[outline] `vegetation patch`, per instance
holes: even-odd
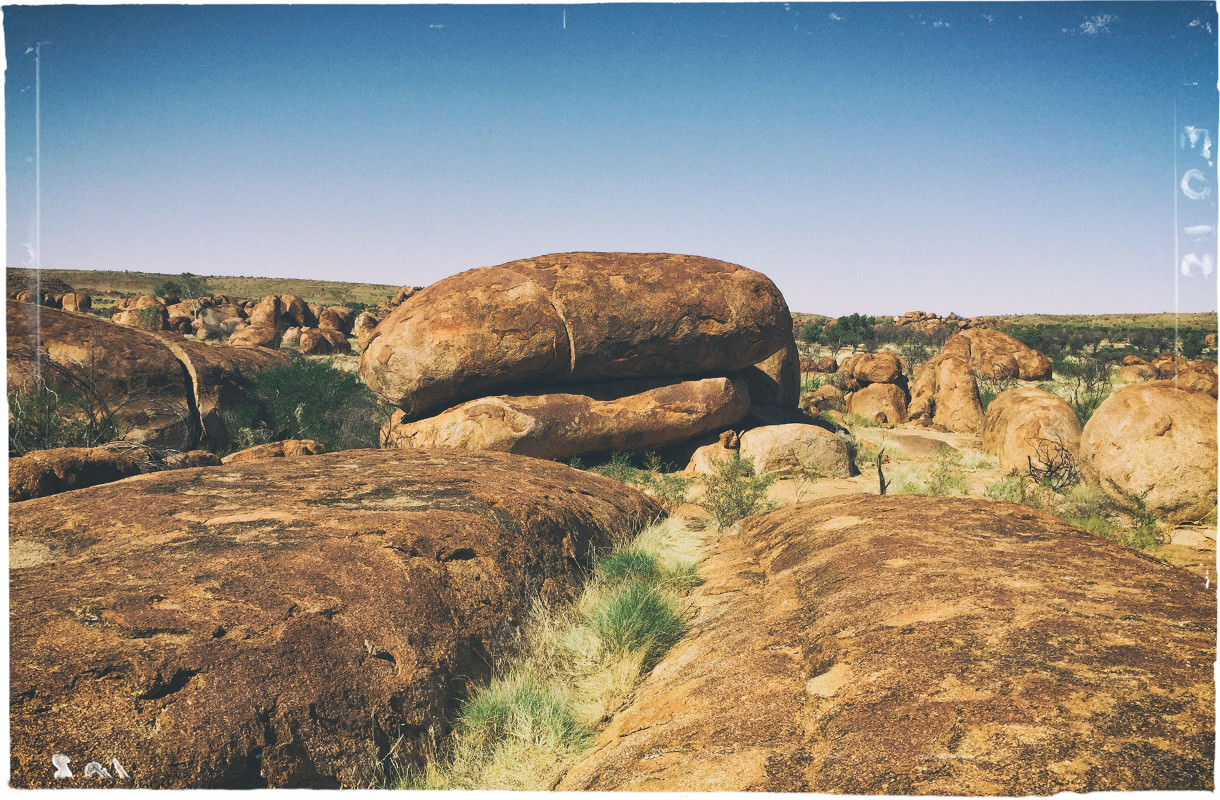
[[[710,464],[712,472],[699,476],[705,491],[699,504],[710,513],[717,527],[723,529],[750,515],[771,509],[773,505],[767,498],[767,489],[775,480],[773,476],[755,476],[752,460],[741,458],[739,451],[731,451],[731,456],[725,459],[713,459]]]
[[[631,542],[598,561],[579,599],[573,605],[559,609],[537,602],[508,659],[493,667],[493,676],[485,686],[477,687],[460,707],[452,735],[438,757],[395,782],[398,789],[548,790],[586,748],[609,714],[682,633],[681,596],[693,586],[699,538],[673,517],[646,529]]]
[[[675,473],[676,466],[663,461],[657,453],[649,451],[642,454],[632,454],[615,450],[605,462],[589,467],[589,471],[636,487],[659,500],[666,510],[671,511],[686,500],[690,484],[689,480]],[[578,469],[585,469],[583,461],[579,456],[569,460],[568,465]]]
[[[324,360],[299,359],[258,374],[245,402],[225,412],[224,417],[230,438],[229,446],[216,448],[218,453],[231,452],[265,442],[292,439],[311,439],[321,442],[330,451],[377,446],[380,427],[389,417],[391,410],[379,402],[357,375],[334,368]]]
[[[893,478],[891,491],[895,494],[916,494],[943,497],[965,494],[968,485],[964,475],[965,463],[963,455],[958,451],[945,445],[940,445],[936,449],[931,466],[926,467],[908,466]]]

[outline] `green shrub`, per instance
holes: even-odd
[[[635,456],[621,451],[614,451],[606,463],[592,467],[590,471],[636,487],[660,500],[664,507],[671,510],[685,501],[690,481],[673,473],[674,466],[662,461],[658,454],[650,452]],[[571,467],[582,468],[583,462],[577,457],[568,462]]]
[[[148,306],[137,310],[136,315],[138,324],[141,329],[152,331],[162,330],[162,310],[160,306]]]
[[[994,370],[991,374],[975,369],[974,375],[979,394],[980,403],[983,411],[986,412],[990,402],[1003,392],[1017,387],[1019,383],[1015,376],[1006,376]]]
[[[629,581],[615,588],[604,603],[590,618],[590,625],[604,644],[610,648],[625,651],[642,651],[645,655],[645,663],[651,663],[668,649],[682,634],[684,629],[676,599],[655,587],[636,581]]]
[[[325,361],[300,359],[258,374],[246,403],[229,410],[225,423],[231,420],[229,449],[237,449],[248,440],[261,439],[268,441],[303,438],[319,441],[330,451],[377,446],[380,427],[389,412],[364,385],[356,374],[336,369]]]
[[[867,418],[857,413],[848,413],[843,416],[844,423],[850,427],[856,427],[875,428],[879,427],[879,423],[875,420]]]
[[[166,280],[154,287],[153,294],[160,297],[175,296],[181,299],[202,297],[208,295],[210,292],[206,278],[188,273],[182,273],[176,278]]]
[[[63,365],[43,353],[39,368],[29,365],[25,370],[34,377],[26,386],[8,391],[9,456],[21,456],[31,451],[63,447],[94,447],[121,438],[120,420],[108,406],[93,380],[93,364]]]
[[[700,504],[711,513],[718,528],[725,528],[746,517],[758,512],[771,509],[772,505],[766,498],[767,489],[775,481],[773,476],[755,476],[751,460],[741,458],[739,451],[731,451],[732,455],[726,459],[713,459],[711,463],[712,473],[699,476],[706,490]]]

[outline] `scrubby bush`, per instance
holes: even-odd
[[[1024,501],[1023,478],[1016,475],[1011,475],[986,485],[984,491],[985,496],[996,501],[1018,503]]]
[[[166,280],[154,287],[153,294],[162,297],[175,296],[181,298],[195,298],[205,296],[210,292],[206,278],[188,273],[182,273],[176,278]]]
[[[964,494],[967,488],[967,481],[962,473],[963,465],[963,455],[956,450],[943,444],[937,447],[930,467],[925,469],[908,468],[899,476],[894,479],[892,489],[894,494],[917,494],[943,497]]]
[[[377,446],[380,426],[388,417],[389,409],[382,405],[356,374],[337,369],[322,360],[299,359],[257,374],[246,402],[229,410],[225,416],[231,440],[228,451],[263,442],[302,438],[318,440],[330,451]]]
[[[120,439],[123,432],[118,418],[97,389],[91,376],[93,365],[62,365],[43,352],[40,369],[29,369],[34,377],[26,387],[8,391],[9,456],[21,456],[31,451],[62,447],[92,447]]]
[[[711,464],[711,473],[700,476],[705,492],[700,504],[711,514],[718,528],[725,528],[748,516],[771,508],[772,504],[766,498],[767,489],[775,481],[773,476],[755,476],[752,461],[741,457],[739,451],[731,451],[731,456],[725,459],[712,459]]]
[[[1058,383],[1062,388],[1060,392],[1076,414],[1082,426],[1086,423],[1098,406],[1109,396],[1113,388],[1110,379],[1111,366],[1098,359],[1085,357],[1074,361],[1065,359],[1054,362],[1053,369],[1059,379]]]
[[[658,499],[665,508],[671,510],[685,501],[689,485],[688,480],[674,473],[674,465],[666,463],[654,451],[641,454],[631,454],[615,450],[605,463],[591,467],[590,471],[637,487],[646,493]],[[578,457],[569,460],[568,465],[576,468],[583,468],[583,461]]]

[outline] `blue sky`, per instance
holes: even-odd
[[[8,265],[31,265],[34,221],[34,42],[41,46],[41,266],[48,268],[94,268],[294,277],[423,285],[464,269],[569,249],[695,253],[738,263],[771,275],[796,312],[893,314],[918,309],[946,314],[1155,312],[1216,310],[1217,11],[1211,3],[997,3],[918,3],[293,6],[4,6]]]

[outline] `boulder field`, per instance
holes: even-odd
[[[263,349],[217,348],[164,333],[152,333],[87,316],[9,300],[6,307],[7,325],[8,390],[30,390],[40,369],[44,379],[91,390],[118,420],[122,438],[148,445],[185,451],[225,441],[227,436],[221,412],[243,397],[256,373],[289,362],[291,355]]]
[[[748,518],[737,535],[723,536],[699,567],[706,581],[690,597],[690,631],[663,659],[556,788],[570,790],[815,792],[831,794],[1048,795],[1067,791],[1212,790],[1214,760],[1216,596],[1198,577],[1068,525],[1044,511],[978,499],[854,496],[805,503]]]
[[[445,736],[448,716],[470,681],[486,677],[489,663],[539,595],[551,603],[569,596],[593,555],[660,511],[651,499],[615,481],[547,462],[493,452],[357,450],[298,459],[272,459],[144,476],[10,505],[10,782],[16,787],[252,788],[368,786],[389,763],[416,764]],[[56,780],[52,754],[67,755],[75,778]],[[113,780],[84,776],[90,760],[107,767]]]
[[[791,317],[781,294],[766,276],[737,265],[701,257],[669,254],[563,253],[461,272],[409,296],[371,333],[360,360],[360,374],[371,389],[401,410],[383,431],[383,442],[392,447],[438,446],[507,451],[560,459],[610,449],[633,450],[665,447],[750,418],[783,419],[795,412],[799,397],[799,356],[791,332]]]

